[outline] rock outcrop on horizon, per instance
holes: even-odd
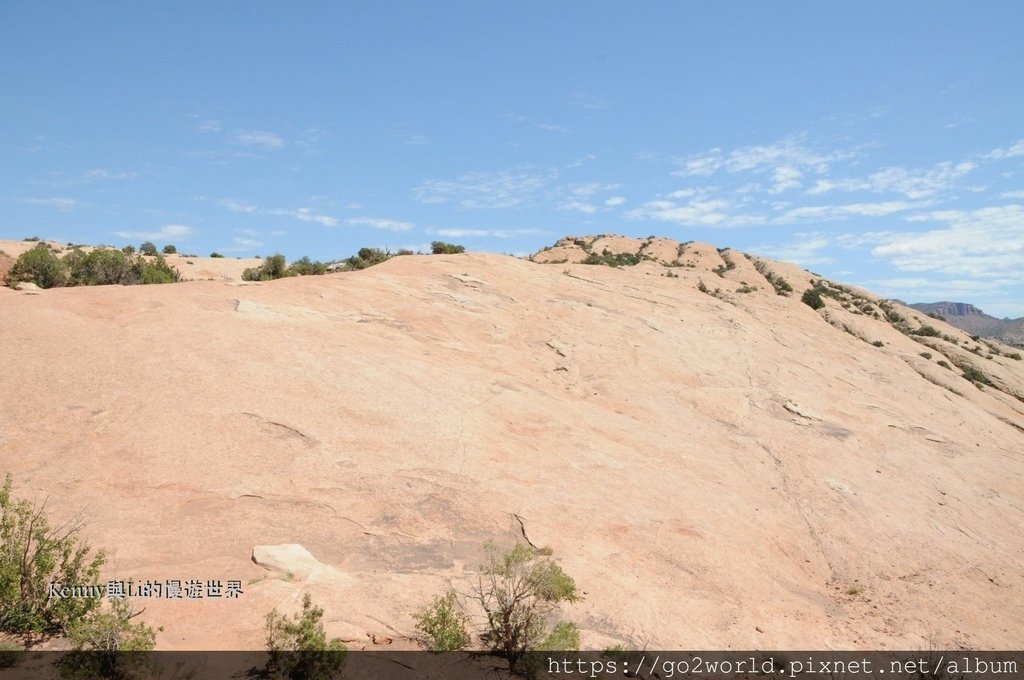
[[[967,303],[942,301],[933,303],[912,303],[910,307],[926,314],[939,316],[952,325],[971,334],[994,339],[1013,346],[1024,347],[1024,318],[1013,319],[992,317],[973,305]]]
[[[783,263],[705,244],[613,236],[567,237],[529,259],[474,253],[396,258],[361,271],[251,283],[217,280],[154,286],[0,290],[0,470],[12,472],[18,495],[42,501],[57,519],[85,510],[88,542],[109,552],[105,579],[241,581],[239,598],[147,599],[144,619],[159,631],[158,649],[260,649],[267,611],[296,611],[305,592],[324,609],[325,630],[355,648],[414,647],[412,612],[448,587],[467,591],[487,540],[549,547],[583,595],[565,614],[579,625],[584,648],[708,649],[1017,648],[1024,630],[1024,363],[1014,349],[970,334],[915,310]]]

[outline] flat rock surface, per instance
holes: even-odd
[[[239,598],[149,600],[145,615],[162,649],[260,649],[267,611],[297,612],[306,591],[325,612],[326,629],[356,647],[413,646],[414,610],[450,586],[468,592],[486,540],[549,546],[585,596],[565,611],[582,629],[584,645],[698,649],[1019,647],[1024,629],[1024,414],[1022,362],[980,351],[957,329],[926,320],[958,342],[901,334],[890,324],[827,299],[819,312],[799,302],[812,276],[791,265],[767,262],[796,292],[781,297],[741,254],[732,252],[733,270],[712,246],[656,241],[647,246],[658,259],[619,269],[566,262],[555,265],[485,254],[401,257],[363,271],[237,286],[223,280],[159,286],[54,289],[39,295],[0,294],[0,469],[14,473],[16,495],[42,501],[55,519],[85,510],[88,541],[110,553],[104,579],[242,581]],[[994,384],[980,387],[962,377],[957,362],[977,365]],[[290,545],[283,555],[264,550],[266,569],[253,562],[254,547]],[[639,248],[643,240],[607,237],[601,248]],[[587,252],[570,242],[558,251],[582,259]]]

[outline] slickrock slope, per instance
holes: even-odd
[[[939,321],[859,291],[822,284],[824,307],[816,312],[799,300],[814,276],[793,266],[765,260],[760,269],[795,290],[779,296],[751,258],[705,245],[608,237],[564,240],[536,260],[583,260],[588,252],[628,253],[642,261],[627,267],[549,264],[483,254],[401,257],[364,271],[243,285],[217,281],[154,286],[53,289],[33,295],[0,289],[0,468],[14,472],[16,494],[42,500],[57,518],[86,508],[90,542],[111,552],[107,578],[242,580],[240,599],[148,600],[143,620],[162,627],[157,646],[168,649],[260,648],[264,615],[273,607],[295,612],[305,591],[324,608],[327,631],[360,646],[411,646],[412,610],[451,584],[466,592],[484,541],[523,539],[551,548],[586,595],[567,612],[581,626],[585,647],[710,648],[1017,648],[1024,628],[1024,363]],[[266,570],[250,560],[255,546],[281,546],[273,560],[285,566]],[[991,384],[980,387],[960,375],[970,365]],[[289,577],[286,555],[298,555],[304,568]],[[908,335],[928,324],[939,335]]]

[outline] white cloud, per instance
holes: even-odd
[[[838,190],[851,192],[856,191],[867,191],[875,193],[898,193],[915,200],[934,196],[953,187],[958,180],[968,174],[977,167],[974,163],[966,161],[956,164],[944,161],[926,169],[911,169],[900,167],[886,167],[863,178],[852,178],[836,180],[825,179],[816,181],[815,186],[806,192],[811,195],[818,195]]]
[[[61,211],[67,211],[76,207],[81,204],[77,199],[66,197],[35,197],[19,199],[25,203],[47,206],[55,208]]]
[[[257,248],[263,246],[263,242],[256,239],[245,237],[235,237],[233,240],[235,247],[228,249],[234,251],[249,250],[253,248]]]
[[[310,222],[330,227],[335,227],[338,223],[338,219],[332,216],[314,213],[308,208],[301,208],[286,214],[290,214],[300,221]]]
[[[996,148],[981,157],[992,160],[998,160],[1020,156],[1024,155],[1024,139],[1020,139],[1010,147],[1004,148]]]
[[[414,227],[414,223],[378,218],[359,217],[346,219],[346,223],[350,225],[365,226],[369,226],[376,229],[381,229],[395,231],[409,231]]]
[[[500,171],[498,172],[475,172],[467,173],[453,180],[444,180],[432,179],[413,189],[414,196],[420,203],[437,204],[452,202],[464,209],[496,209],[521,207],[530,204],[552,179],[557,178],[557,172],[537,173]]]
[[[163,240],[174,238],[185,238],[196,231],[191,227],[183,225],[169,224],[155,231],[119,231],[113,233],[118,237],[130,239]]]
[[[239,131],[233,137],[236,142],[248,146],[256,146],[268,149],[281,148],[284,144],[284,140],[278,135],[272,132],[262,130]]]
[[[919,207],[919,204],[899,201],[888,201],[888,202],[843,204],[837,205],[803,206],[791,209],[772,221],[776,223],[785,224],[808,220],[816,220],[820,221],[846,219],[852,216],[871,217],[880,217]]]
[[[486,237],[509,238],[528,235],[537,235],[548,233],[542,230],[533,228],[527,229],[514,229],[510,230],[496,229],[474,229],[452,228],[446,228],[433,231],[435,234],[451,238],[472,237]]]
[[[933,272],[951,275],[966,275],[982,279],[997,279],[1003,282],[1024,282],[1024,207],[1017,205],[985,208],[968,212],[954,211],[932,214],[934,220],[947,222],[947,227],[921,232],[896,234],[874,248],[871,254],[888,260],[895,268],[905,271]]]
[[[587,214],[593,214],[597,212],[599,208],[593,204],[582,201],[567,201],[559,206],[560,209],[578,211]]]
[[[628,200],[624,197],[618,196],[612,196],[605,200],[605,205],[610,207],[614,207],[622,205]]]
[[[270,215],[292,217],[301,221],[314,223],[329,227],[337,226],[338,222],[337,218],[329,215],[317,213],[306,207],[296,209],[264,208],[232,199],[225,199],[219,203],[233,212],[248,214]]]
[[[830,263],[835,259],[818,253],[830,245],[829,239],[824,235],[818,232],[794,234],[795,241],[788,244],[762,245],[749,248],[750,252],[761,256],[795,263],[805,267]]]
[[[773,185],[767,192],[774,195],[790,189],[799,188],[801,184],[800,180],[804,174],[798,169],[794,167],[785,165],[775,168],[772,174]]]
[[[681,169],[672,174],[684,176],[701,175],[710,175],[722,169],[730,173],[745,172],[763,172],[784,167],[802,172],[823,174],[828,171],[830,163],[853,157],[854,153],[845,151],[820,152],[805,146],[805,135],[792,135],[772,144],[747,146],[725,152],[719,147],[676,160]]]
[[[1024,199],[1024,190],[1014,190],[1000,194],[1000,198],[1017,199]]]
[[[569,133],[570,129],[559,125],[546,123],[542,123],[537,126],[544,130],[553,132],[564,133]]]
[[[232,199],[226,199],[221,201],[219,203],[233,212],[248,213],[252,213],[263,212],[256,206],[239,202]]]
[[[195,125],[194,129],[198,132],[206,134],[209,133],[219,132],[222,128],[220,121],[214,120],[205,120]]]
[[[103,180],[122,180],[131,179],[137,177],[137,173],[133,172],[116,172],[101,168],[89,170],[83,174],[81,181],[88,182]]]
[[[711,199],[698,195],[684,204],[668,200],[657,200],[648,202],[626,214],[627,219],[651,219],[685,226],[729,227],[761,224],[765,222],[764,217],[757,215],[740,215],[731,213],[732,203],[724,199]]]

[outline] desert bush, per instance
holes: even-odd
[[[265,259],[261,266],[252,268],[248,268],[243,271],[242,278],[247,281],[266,281],[279,279],[291,275],[288,270],[284,255],[276,254]]]
[[[121,250],[123,253],[128,254],[133,254],[137,251],[133,245],[125,245]]]
[[[359,270],[381,263],[393,257],[389,251],[376,248],[364,247],[359,250],[356,255],[350,257],[345,261],[349,268]]]
[[[145,262],[143,258],[130,256],[119,250],[107,249],[97,249],[87,253],[79,250],[69,253],[64,260],[69,275],[68,286],[96,285],[131,285],[140,282]]]
[[[973,366],[969,365],[962,366],[962,377],[977,384],[979,383],[983,385],[993,385],[985,373]]]
[[[180,272],[166,262],[163,257],[158,255],[154,260],[150,261],[141,260],[143,266],[141,279],[138,283],[147,284],[159,284],[179,282],[181,278]]]
[[[1022,360],[1022,356],[1020,353],[1014,352],[1015,353],[1006,354],[1007,357],[1011,359],[1019,361]]]
[[[28,242],[38,242],[41,240],[40,237],[36,236],[30,236],[32,237],[27,237],[23,239],[23,241]]]
[[[156,245],[151,242],[147,241],[141,244],[139,248],[139,252],[144,255],[150,256],[154,256],[158,254],[157,250]]]
[[[615,268],[623,266],[636,266],[641,260],[640,256],[632,253],[611,253],[606,247],[600,255],[591,251],[583,261],[582,259],[582,264],[593,265],[600,265],[609,266]]]
[[[511,671],[515,672],[523,655],[549,641],[564,640],[569,632],[566,628],[553,626],[552,620],[561,602],[578,600],[575,582],[565,573],[557,562],[521,543],[501,553],[495,545],[489,543],[486,547],[487,562],[481,566],[474,593],[486,616],[486,629],[482,637],[494,650],[504,655]]]
[[[157,667],[152,657],[137,653],[153,651],[155,644],[155,631],[143,622],[132,623],[131,620],[141,614],[143,610],[134,610],[127,599],[112,599],[107,609],[98,609],[86,618],[75,623],[69,628],[68,637],[73,646],[73,651],[61,659],[61,675],[68,680],[80,678],[106,678],[112,680],[131,680],[155,677]]]
[[[925,325],[911,331],[912,334],[921,336],[930,337],[937,337],[941,335],[940,331],[929,325]]]
[[[820,290],[817,288],[810,288],[805,290],[801,297],[801,301],[805,304],[816,310],[820,309],[824,306],[824,302],[821,298]]]
[[[952,368],[949,363],[943,360],[939,360],[936,364],[944,368],[952,370]]]
[[[40,243],[20,255],[5,275],[4,282],[13,287],[20,282],[31,282],[42,288],[51,288],[64,285],[66,281],[66,271],[63,263],[44,243]]]
[[[166,244],[162,250],[163,254],[176,254],[177,252],[176,246],[172,244]]]
[[[327,273],[327,265],[318,261],[311,261],[309,257],[305,256],[297,260],[290,265],[287,270],[287,275],[294,276],[323,275]]]
[[[96,584],[101,566],[106,562],[103,550],[95,552],[78,538],[84,522],[78,517],[57,526],[52,526],[45,514],[45,501],[37,506],[28,501],[11,498],[12,476],[8,474],[0,491],[0,631],[24,635],[43,635],[67,632],[69,628],[84,618],[99,605],[99,598],[71,598],[49,597],[49,584],[85,585]]]
[[[270,657],[266,667],[266,673],[272,677],[296,680],[316,680],[329,677],[343,667],[347,648],[339,638],[328,640],[321,621],[323,609],[312,604],[311,598],[308,593],[303,596],[302,613],[293,614],[290,618],[277,612],[276,608],[266,615],[267,647]]]
[[[433,601],[414,614],[416,622],[416,630],[420,632],[429,651],[440,652],[460,650],[469,644],[470,638],[466,628],[466,618],[457,608],[457,593],[452,589],[443,595],[435,597]]]
[[[438,241],[433,241],[431,244],[431,250],[432,254],[456,254],[463,253],[465,250],[464,246]]]
[[[208,256],[211,258],[222,258],[225,256],[215,251]]]
[[[932,359],[932,354],[928,352],[922,352],[918,355],[928,360]]]
[[[876,347],[882,347],[884,346],[884,342],[880,340],[877,340],[871,343],[871,344]]]

